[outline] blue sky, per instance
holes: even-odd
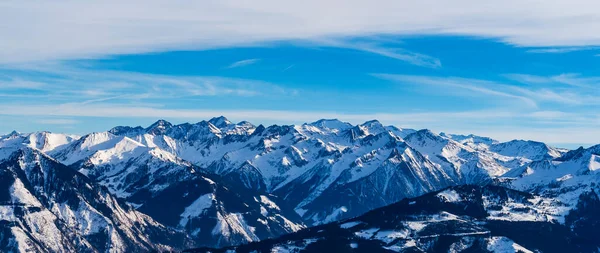
[[[531,9],[531,15],[523,18],[518,10],[501,6],[494,10],[468,1],[458,1],[456,8],[429,8],[415,4],[399,8],[393,1],[377,7],[359,1],[368,11],[347,7],[324,16],[299,6],[294,11],[269,1],[259,1],[257,7],[234,1],[206,6],[166,6],[181,15],[160,16],[161,10],[153,1],[139,11],[132,6],[123,6],[117,11],[85,15],[86,10],[116,7],[118,3],[101,3],[91,6],[65,0],[61,6],[29,6],[16,2],[1,3],[0,20],[15,26],[0,27],[0,35],[11,35],[9,40],[0,43],[0,133],[46,130],[78,134],[106,130],[116,125],[148,125],[162,117],[175,123],[199,121],[221,114],[235,121],[247,120],[257,124],[293,124],[313,121],[322,118],[338,118],[355,124],[376,118],[383,123],[410,128],[428,128],[438,132],[473,133],[503,140],[518,139],[534,139],[565,147],[588,146],[600,142],[599,86],[600,82],[600,37],[584,30],[597,24],[598,16],[588,10],[595,3],[582,0],[579,8],[564,9],[567,3],[553,3],[542,9]],[[430,13],[432,17],[412,16],[418,11]],[[190,10],[203,11],[207,16],[198,17]],[[320,2],[307,1],[308,6],[316,6]],[[396,17],[396,9],[408,17]]]

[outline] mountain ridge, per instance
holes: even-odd
[[[313,226],[359,216],[374,209],[450,187],[467,184],[482,185],[494,184],[535,194],[559,201],[544,203],[562,210],[555,220],[567,220],[566,214],[578,208],[578,198],[597,188],[594,183],[576,184],[584,181],[597,182],[596,169],[600,167],[600,154],[594,149],[567,150],[555,148],[540,142],[516,140],[508,142],[499,142],[486,137],[471,135],[438,134],[426,129],[418,130],[385,126],[375,119],[355,126],[335,119],[325,119],[299,125],[254,125],[245,121],[235,123],[222,116],[194,123],[173,124],[164,120],[159,120],[147,127],[118,126],[104,132],[91,133],[80,137],[43,132],[30,134],[14,133],[0,137],[0,161],[4,160],[17,149],[25,147],[38,151],[106,188],[112,196],[170,229],[185,234],[189,240],[187,245],[223,247],[272,238]],[[158,211],[166,201],[177,207],[167,212]],[[51,138],[38,138],[34,136],[55,136]]]

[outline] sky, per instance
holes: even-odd
[[[234,121],[246,120],[256,124],[299,124],[325,118],[336,118],[356,124],[375,118],[387,125],[461,134],[471,133],[501,140],[522,139],[543,141],[559,147],[571,148],[600,144],[600,33],[595,32],[600,25],[600,2],[587,0],[555,1],[508,0],[502,2],[461,0],[387,1],[269,1],[126,1],[91,1],[27,2],[0,1],[0,87],[0,135],[13,131],[28,132],[45,130],[77,134],[107,130],[117,125],[146,126],[159,119],[166,119],[174,123],[195,122],[223,115]]]

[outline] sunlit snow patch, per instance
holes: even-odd
[[[200,196],[197,200],[196,200],[189,206],[185,208],[184,212],[180,215],[181,219],[179,225],[183,227],[186,226],[190,219],[200,216],[204,211],[206,209],[212,206],[213,200],[215,200],[215,195],[211,193]]]
[[[464,200],[461,197],[455,190],[450,189],[441,192],[436,195],[439,198],[445,201],[450,202],[459,202]]]

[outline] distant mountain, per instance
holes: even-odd
[[[472,135],[439,134],[426,130],[405,129],[384,125],[375,120],[356,125],[333,119],[325,119],[299,125],[256,126],[246,121],[235,123],[222,116],[195,123],[173,124],[162,119],[147,127],[118,126],[106,131],[77,136],[45,132],[29,133],[14,132],[0,137],[0,162],[10,160],[18,150],[32,150],[104,189],[111,198],[118,199],[122,207],[144,214],[158,226],[181,236],[181,240],[164,245],[175,248],[185,245],[221,247],[273,238],[308,227],[359,216],[371,210],[449,187],[468,184],[481,186],[495,184],[530,192],[548,198],[569,192],[570,202],[561,196],[559,209],[566,213],[576,208],[578,198],[595,188],[595,157],[598,153],[592,149],[570,151],[551,147],[543,143],[531,141],[498,142],[489,138]],[[555,174],[565,179],[576,178],[557,191]],[[0,214],[0,220],[12,220]]]
[[[376,209],[358,217],[314,227],[274,239],[239,246],[219,249],[194,249],[185,252],[423,252],[596,252],[600,244],[598,236],[579,233],[573,220],[562,220],[562,214],[554,209],[553,200],[527,193],[496,186],[466,186],[453,187],[396,203],[382,208]],[[597,210],[600,201],[595,193],[590,192],[590,197],[580,199],[578,209],[569,213],[567,217]],[[597,224],[600,216],[596,215],[586,221]]]

